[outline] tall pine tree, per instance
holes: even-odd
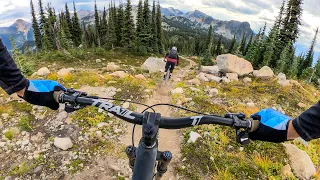
[[[143,22],[142,37],[142,43],[147,47],[151,47],[152,45],[151,38],[151,15],[149,7],[149,0],[145,0],[144,2],[143,11]],[[150,50],[151,49],[147,50],[150,51]]]
[[[65,32],[68,39],[72,39],[73,41],[72,31],[73,33],[73,26],[72,22],[71,17],[67,3],[65,5],[66,15],[65,13],[66,22],[67,26],[65,26]]]
[[[100,22],[99,13],[97,7],[96,0],[95,1],[95,5],[94,9],[95,13],[94,15],[95,19],[95,24],[96,36],[96,40],[97,44],[100,48],[101,45],[100,40],[101,29]]]
[[[119,2],[119,7],[116,15],[117,15],[116,33],[117,37],[117,44],[118,46],[122,46],[124,45],[120,43],[124,42],[122,41],[124,34],[123,32],[124,28],[124,16],[123,5],[121,1]]]
[[[104,9],[102,16],[101,25],[101,45],[105,45],[107,41],[108,24],[107,19],[107,12],[105,6]]]
[[[158,43],[159,53],[163,53],[164,52],[164,48],[163,41],[164,41],[163,37],[162,20],[161,7],[159,2],[158,0],[157,8],[156,19],[157,31],[157,35]]]
[[[236,42],[236,39],[235,34],[234,36],[229,47],[228,52],[228,53],[232,53],[231,54],[235,51]]]
[[[314,48],[316,44],[318,34],[318,30],[319,30],[317,27],[315,34],[315,35],[312,41],[308,52],[304,62],[303,61],[302,68],[303,70],[308,68],[309,67],[313,66],[312,65],[314,54]]]
[[[132,12],[132,8],[131,1],[129,0],[127,0],[127,2],[124,15],[124,29],[123,31],[124,35],[122,40],[122,44],[126,47],[131,48],[135,39],[135,25],[133,19]]]
[[[107,39],[108,43],[108,47],[113,49],[115,45],[117,40],[116,36],[114,20],[114,12],[112,4],[111,3],[111,7],[109,4],[109,11],[108,28]]]
[[[72,22],[73,27],[72,32],[73,40],[75,44],[78,47],[82,42],[82,38],[81,40],[82,35],[82,31],[78,16],[74,1],[73,0],[74,14]]]
[[[220,35],[219,38],[219,40],[218,40],[215,52],[217,56],[222,54],[222,35]]]
[[[154,0],[153,2],[152,12],[151,21],[151,32],[152,38],[151,42],[153,50],[154,53],[158,53],[159,52],[158,43],[158,35],[157,30],[156,13],[156,5]]]
[[[249,41],[246,47],[245,51],[244,56],[246,56],[252,44],[254,34],[252,33]]]
[[[246,38],[246,34],[244,31],[242,38],[239,48],[239,50],[243,56],[245,54],[246,42],[247,36]]]
[[[40,31],[37,18],[36,15],[34,7],[32,0],[30,0],[31,11],[32,17],[32,25],[34,33],[35,41],[37,49],[37,50],[41,50],[42,46],[42,40]]]

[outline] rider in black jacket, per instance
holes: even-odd
[[[261,120],[260,126],[258,130],[250,134],[250,138],[254,140],[260,140],[274,142],[282,142],[299,137],[299,136],[308,141],[315,139],[320,138],[320,102],[316,104],[296,118],[292,120],[288,117],[278,112],[271,109],[263,110],[253,115],[254,118]],[[66,89],[55,81],[29,80],[25,78],[17,67],[13,59],[0,39],[0,86],[9,94],[17,93],[22,98],[32,104],[46,106],[52,109],[58,109],[59,105],[53,98],[53,91],[60,91]]]

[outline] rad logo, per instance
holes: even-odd
[[[122,108],[118,106],[116,106],[108,102],[101,100],[96,100],[96,98],[92,104],[92,106],[98,107],[107,111],[111,113],[115,113],[120,116],[130,119],[135,119],[135,117],[130,115],[133,113],[133,112]]]

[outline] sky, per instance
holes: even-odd
[[[279,11],[282,0],[159,0],[162,7],[173,7],[184,12],[199,10],[211,16],[216,19],[223,20],[231,20],[246,21],[250,23],[252,29],[257,33],[266,21],[268,30],[272,26],[273,22]],[[306,51],[310,45],[315,32],[315,29],[320,26],[320,5],[319,0],[304,0],[303,9],[304,9],[302,17],[302,24],[300,28],[300,35],[296,45],[299,52]],[[30,0],[0,0],[0,27],[10,26],[16,19],[20,18],[30,22]],[[94,0],[75,0],[77,10],[92,10],[94,6]],[[57,11],[63,9],[65,3],[68,3],[69,7],[72,7],[72,0],[43,0],[44,4],[51,3]],[[98,8],[103,9],[104,6],[108,7],[110,0],[96,0],[97,2]],[[316,52],[320,52],[320,35],[318,37],[319,42],[315,49]],[[132,4],[137,4],[139,0],[131,0]],[[37,4],[38,0],[33,0],[36,8],[38,8]],[[121,0],[125,2],[127,0]]]

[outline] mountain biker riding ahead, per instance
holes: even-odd
[[[170,67],[170,73],[171,73],[169,77],[169,79],[171,78],[171,74],[172,74],[175,67],[179,65],[179,56],[177,50],[178,49],[174,46],[167,54],[166,52],[165,59],[166,62],[164,75],[163,79],[165,79],[166,74]]]
[[[314,139],[320,138],[320,101],[293,120],[287,116],[279,112],[272,109],[265,109],[251,116],[255,119],[259,119],[260,123],[259,127],[256,131],[249,134],[250,139],[255,140],[259,140],[279,143],[282,142],[300,137],[307,141]],[[47,80],[29,80],[25,78],[17,67],[13,59],[0,39],[0,87],[6,91],[9,95],[15,93],[28,102],[35,105],[45,106],[55,110],[59,109],[59,104],[54,99],[52,94],[56,91],[65,91],[66,89],[61,85],[55,81]],[[174,59],[170,54],[165,57],[172,59]],[[171,49],[176,52],[176,47]],[[178,54],[176,54],[177,59],[178,61]]]

